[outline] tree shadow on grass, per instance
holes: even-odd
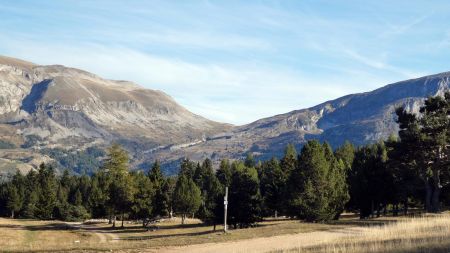
[[[211,234],[216,233],[221,233],[217,231],[201,231],[203,232],[198,232],[182,233],[163,235],[156,235],[136,236],[132,236],[119,239],[124,241],[131,240],[129,241],[136,240],[147,240],[163,238],[167,238],[183,236],[195,236]]]
[[[37,225],[28,225],[22,226],[24,229],[32,231],[48,231],[67,230],[75,230],[78,228],[75,228],[65,223],[51,223],[53,224]]]
[[[22,229],[25,227],[21,225],[19,225],[5,224],[1,224],[0,227],[0,229],[16,229],[14,230]]]

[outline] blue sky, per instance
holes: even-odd
[[[450,2],[444,1],[208,1],[18,1],[0,1],[0,54],[24,59],[40,64],[61,64],[87,70],[106,78],[133,81],[145,87],[164,91],[190,110],[211,119],[236,124],[248,123],[257,119],[307,107],[351,93],[369,91],[392,82],[450,70]]]

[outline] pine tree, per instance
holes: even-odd
[[[328,182],[330,170],[330,162],[327,160],[324,149],[318,141],[314,140],[306,143],[300,154],[297,167],[291,174],[290,180],[291,190],[291,207],[297,217],[310,221],[325,221],[334,218],[335,213],[331,206],[332,194],[332,185]]]
[[[148,175],[149,178],[154,188],[154,193],[152,201],[153,206],[152,211],[151,217],[160,217],[168,215],[169,203],[169,195],[165,189],[167,187],[167,183],[165,178],[161,171],[160,165],[158,161],[155,161]]]
[[[283,158],[282,157],[281,162],[280,164],[281,168],[285,173],[287,176],[296,168],[297,164],[297,152],[294,145],[292,144],[288,144],[285,150]]]
[[[258,174],[255,168],[251,167],[247,167],[241,162],[234,162],[232,166],[234,168],[233,171],[232,179],[229,191],[229,220],[236,228],[238,224],[242,228],[247,227],[260,219],[261,215],[261,197],[259,187],[259,181]]]
[[[409,166],[415,169],[416,173],[421,179],[423,183],[425,191],[425,209],[429,212],[438,212],[440,204],[440,193],[443,186],[450,183],[447,179],[450,172],[447,165],[449,162],[448,150],[450,139],[449,131],[450,127],[450,120],[448,116],[450,113],[450,93],[447,92],[442,96],[431,97],[426,100],[424,105],[420,110],[422,116],[419,118],[401,108],[396,111],[398,117],[400,142],[397,148],[404,154],[403,159],[399,159],[403,167]]]
[[[202,171],[201,181],[196,184],[200,187],[202,198],[202,202],[198,211],[198,217],[207,223],[215,222],[214,213],[217,204],[217,200],[218,196],[222,194],[223,190],[222,186],[216,176],[212,165],[212,161],[209,159],[205,159],[201,166],[202,167],[201,171]]]
[[[108,189],[109,191],[110,178],[104,170],[100,170],[93,175],[91,181],[91,185],[89,190],[88,205],[91,213],[94,218],[104,217],[111,213],[107,211],[109,208],[108,206],[109,194]]]
[[[36,207],[37,217],[41,219],[52,219],[53,217],[54,208],[56,207],[57,201],[56,203],[57,198],[56,193],[57,187],[57,183],[53,168],[50,166],[46,166],[45,164],[41,164],[37,175],[39,184],[39,192],[38,197],[39,199]]]
[[[250,168],[254,168],[256,165],[255,159],[254,158],[253,153],[249,152],[246,157],[244,164],[246,167]]]
[[[152,201],[154,198],[155,192],[154,188],[150,179],[141,172],[137,172],[139,173],[134,173],[132,179],[136,185],[136,189],[133,203],[131,208],[133,213],[133,217],[137,219],[141,219],[143,222],[143,227],[147,226],[149,218],[152,214]]]
[[[347,179],[347,170],[342,160],[338,160],[333,153],[331,146],[325,142],[323,146],[325,157],[329,164],[329,171],[327,180],[330,188],[329,205],[330,210],[328,211],[333,215],[333,219],[337,220],[342,212],[344,211],[345,205],[349,200],[350,197],[348,192]],[[350,164],[350,158],[346,161]]]
[[[128,171],[128,155],[126,151],[121,147],[117,144],[113,144],[108,150],[108,157],[102,169],[109,174],[110,180],[108,191],[109,196],[108,200],[108,204],[111,210],[111,214],[114,218],[113,227],[115,227],[115,217],[118,211],[121,215],[122,223],[122,228],[123,226],[124,216],[126,212],[130,210],[131,202],[132,204],[135,188],[133,182],[130,175]]]
[[[343,145],[336,149],[335,154],[336,159],[341,160],[342,160],[343,163],[346,171],[350,171],[352,167],[353,162],[355,155],[355,149],[353,145],[348,141],[346,141]]]
[[[198,209],[201,203],[201,195],[200,190],[192,179],[183,174],[179,176],[177,181],[173,196],[174,207],[176,212],[181,214],[182,218],[182,224],[184,224],[187,215],[195,213]]]
[[[386,205],[387,201],[391,201],[393,182],[393,176],[390,172],[387,165],[387,152],[386,147],[382,141],[381,143],[369,145],[362,147],[356,151],[353,166],[350,175],[350,193],[352,201],[356,208],[360,210],[360,218],[367,218],[372,215],[374,215],[375,210],[379,213],[381,208]]]
[[[6,208],[8,209],[11,214],[11,218],[15,218],[15,214],[22,209],[23,201],[15,185],[11,184],[7,184],[6,189]]]
[[[231,167],[229,160],[225,159],[221,161],[219,168],[216,172],[216,176],[219,181],[224,187],[229,185],[230,187],[232,174]]]
[[[280,212],[284,211],[285,190],[285,186],[287,181],[287,177],[285,173],[282,169],[277,159],[273,158],[271,160],[266,162],[262,163],[261,168],[261,175],[260,184],[261,194],[263,198],[264,207],[265,211],[264,214],[269,215],[275,214],[275,216],[278,216]]]
[[[194,178],[195,171],[196,165],[195,163],[191,161],[187,158],[183,159],[183,160],[181,164],[181,167],[179,175],[183,175],[189,178]]]

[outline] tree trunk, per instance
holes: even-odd
[[[11,218],[14,219],[15,214],[13,209],[11,212]]]
[[[184,225],[185,223],[185,219],[186,215],[184,214],[183,213],[181,219],[182,217],[182,223],[180,224]]]
[[[439,201],[441,189],[440,181],[439,170],[433,170],[433,190],[431,200],[431,211],[435,213],[439,212],[440,208],[440,204]]]
[[[371,211],[370,218],[374,218],[374,202],[372,199],[371,206]]]
[[[408,200],[406,197],[406,200],[404,202],[404,214],[405,216],[408,215]]]
[[[112,224],[112,215],[109,215],[109,219],[108,224]]]
[[[426,212],[431,212],[431,205],[432,189],[429,181],[427,179],[425,182],[425,192],[426,190],[425,199],[425,208]]]
[[[111,227],[115,228],[116,226],[116,216],[114,213],[113,218],[113,226]]]
[[[216,222],[214,221],[213,227],[213,231],[216,231]]]
[[[121,223],[121,228],[124,228],[124,214],[122,211],[121,220],[122,218]]]

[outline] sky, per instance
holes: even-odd
[[[39,64],[60,64],[86,70],[108,79],[129,80],[148,88],[164,91],[185,107],[195,113],[213,120],[240,125],[262,118],[308,107],[352,93],[370,91],[390,83],[436,73],[450,71],[450,1],[331,1],[251,1],[193,1],[125,1],[101,0],[95,1],[1,0],[0,5],[0,54],[23,59]]]

